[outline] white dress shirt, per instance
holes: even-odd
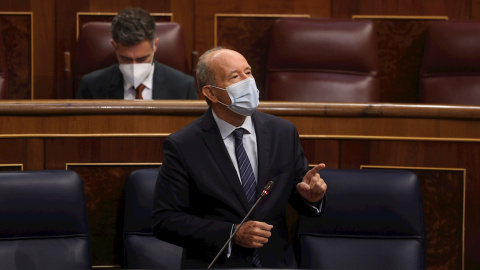
[[[241,182],[241,179],[238,167],[237,160],[235,152],[235,140],[234,136],[232,132],[236,129],[241,127],[248,131],[244,133],[243,140],[244,147],[250,161],[255,178],[256,182],[258,178],[258,166],[257,143],[255,129],[252,120],[250,116],[247,117],[245,121],[240,127],[236,127],[226,122],[218,117],[212,110],[213,116],[219,128],[223,141],[225,145],[239,177]]]
[[[154,70],[155,64],[153,64],[151,70],[149,74],[142,83],[146,86],[142,92],[142,96],[144,100],[152,100],[153,79]],[[134,100],[136,97],[136,91],[133,85],[128,82],[124,78],[124,99],[127,100]]]

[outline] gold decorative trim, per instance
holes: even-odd
[[[463,201],[462,205],[463,209],[462,214],[462,270],[464,269],[465,263],[465,225],[466,193],[466,168],[453,168],[431,167],[422,167],[400,166],[388,166],[366,165],[360,165],[360,169],[368,168],[373,169],[395,169],[416,170],[420,170],[443,171],[457,171],[463,173]]]
[[[259,14],[241,13],[216,13],[214,14],[215,18],[220,17],[301,17],[310,18],[310,15],[308,14]]]
[[[79,26],[80,20],[80,16],[113,16],[117,15],[117,12],[77,12],[76,17],[76,38],[78,39],[80,24]],[[169,16],[170,18],[170,22],[173,22],[173,13],[151,13],[149,14],[153,17],[158,16]]]
[[[237,14],[233,13],[215,13],[214,16],[214,47],[216,47],[218,43],[217,35],[218,35],[217,29],[218,23],[217,21],[218,17],[239,17],[250,18],[254,17],[265,18],[296,17],[303,18],[310,18],[310,14],[249,14],[241,13]]]
[[[366,168],[370,168],[389,169],[404,169],[409,170],[407,169],[424,170],[432,170],[451,171],[456,171],[463,172],[464,176],[464,183],[465,185],[466,173],[466,168],[462,168],[434,167],[421,167],[401,166],[393,166],[373,165],[360,165],[360,169]]]
[[[425,141],[446,142],[480,142],[480,138],[462,138],[440,137],[426,137],[394,136],[374,136],[352,135],[299,135],[300,138],[311,139],[328,139],[351,140],[380,140],[384,141],[387,140],[410,141]]]
[[[409,20],[415,19],[434,20],[449,20],[448,16],[406,16],[400,15],[402,16],[392,15],[352,15],[352,19],[411,19]]]
[[[23,163],[21,164],[0,164],[0,167],[20,167],[21,171],[23,171],[24,170]]]
[[[65,170],[69,170],[68,167],[69,166],[161,166],[162,164],[162,162],[158,163],[65,163]]]
[[[33,12],[12,12],[6,11],[8,12],[2,11],[0,11],[0,15],[33,15]]]
[[[473,142],[477,143],[480,142],[480,138],[463,138],[441,137],[413,137],[407,136],[403,137],[401,136],[373,136],[351,135],[324,135],[302,134],[298,136],[302,139],[326,139],[330,140],[334,139],[341,140],[370,140],[393,141],[419,141],[442,142]],[[168,137],[171,133],[96,133],[88,134],[84,133],[72,134],[54,134],[47,133],[43,134],[0,134],[0,139],[7,138],[78,138],[107,138],[111,137],[114,138],[151,137],[155,137],[164,138]]]
[[[0,138],[77,138],[75,137],[82,138],[99,138],[97,137],[105,138],[112,137],[116,138],[123,137],[167,137],[172,133],[137,133],[139,134],[131,133],[108,133],[104,134],[9,134],[11,135],[4,134],[0,134]]]
[[[31,44],[30,48],[31,60],[31,68],[30,66],[31,77],[30,81],[31,87],[31,100],[34,100],[34,29],[33,25],[34,23],[33,16],[33,12],[0,12],[0,16],[3,15],[28,15],[30,16],[30,20]]]

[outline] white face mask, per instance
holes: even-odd
[[[120,63],[119,68],[122,73],[125,80],[136,88],[145,80],[150,73],[152,69],[153,65],[153,61],[152,63],[148,63],[128,64],[121,64]]]
[[[227,105],[219,101],[219,103],[225,105],[231,110],[241,115],[246,116],[251,116],[258,106],[259,102],[259,91],[256,85],[254,78],[250,77],[241,81],[226,87],[226,89],[214,86],[211,86],[219,89],[226,90],[231,100],[231,104]]]

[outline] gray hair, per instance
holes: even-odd
[[[197,87],[198,87],[200,91],[204,86],[209,85],[216,85],[215,71],[210,68],[209,63],[207,63],[207,57],[210,53],[221,50],[226,49],[226,48],[219,46],[208,50],[201,55],[197,63],[196,68],[196,73]]]
[[[126,46],[129,46],[137,44],[145,40],[149,40],[153,45],[155,38],[155,22],[152,16],[146,11],[140,8],[127,8],[116,15],[112,21],[111,28],[111,33],[113,41],[117,44],[119,43]]]
[[[215,76],[215,71],[210,68],[209,63],[207,63],[207,57],[210,53],[221,50],[226,48],[219,46],[208,50],[203,53],[200,57],[197,63],[196,68],[196,76],[197,86],[200,92],[202,92],[202,88],[207,85],[217,85],[216,79]],[[205,99],[208,105],[211,106],[211,102],[206,96]]]

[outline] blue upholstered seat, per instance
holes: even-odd
[[[152,212],[154,189],[158,173],[158,169],[139,169],[131,173],[126,179],[125,192],[125,210],[124,233],[124,267],[131,269],[180,269],[181,265],[182,248],[157,239],[152,232]]]
[[[351,269],[362,270],[425,269],[425,229],[421,190],[419,180],[414,173],[404,170],[374,170],[369,169],[359,170],[331,169],[319,172],[328,186],[327,194],[328,198],[326,208],[323,216],[319,218],[309,218],[301,217],[298,229],[298,250],[299,268],[306,268],[347,270]]]
[[[60,170],[58,171],[42,171],[4,172],[0,173],[0,269],[5,270],[37,269],[62,270],[76,270],[91,269],[91,259],[90,238],[83,182],[76,172]]]

